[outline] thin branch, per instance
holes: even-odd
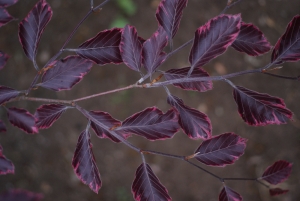
[[[142,150],[141,152],[144,154],[150,154],[162,156],[172,158],[178,159],[185,160],[185,156],[181,156],[170,154],[168,154],[160,152],[149,150]]]
[[[256,178],[223,178],[224,182],[226,180],[230,181],[228,180],[235,180],[248,181],[255,181],[258,179]]]
[[[257,182],[262,185],[269,189],[271,187],[267,185],[257,179],[256,182]]]
[[[216,178],[222,182],[223,182],[223,179],[220,177],[212,173],[198,165],[188,160],[185,160],[186,162],[194,166],[203,171]]]
[[[36,102],[55,103],[60,104],[65,104],[72,105],[73,103],[73,101],[65,100],[49,99],[44,98],[30,97],[25,96],[22,96],[18,97],[7,102],[5,103],[12,102],[23,100],[31,101]]]
[[[108,94],[122,91],[133,88],[140,88],[144,87],[141,85],[134,84],[124,87],[108,91],[99,93],[98,94],[94,94],[89,96],[84,97],[72,100],[72,102],[77,102],[89,99],[100,96]]]
[[[266,72],[261,72],[264,74],[275,77],[285,79],[293,80],[300,81],[300,76],[295,77],[285,76],[278,75]]]
[[[227,5],[220,14],[220,15],[225,13],[228,9],[232,7],[238,3],[242,1],[243,0],[238,0],[232,3],[227,4]]]

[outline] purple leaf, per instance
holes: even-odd
[[[233,93],[235,101],[238,106],[238,111],[240,115],[247,124],[257,126],[262,126],[272,124],[282,124],[287,123],[287,120],[292,118],[292,112],[287,109],[282,99],[275,97],[269,96],[271,95],[256,92],[239,86],[235,86]]]
[[[272,189],[273,188],[269,189],[269,192],[271,196],[275,196],[285,194],[288,192],[289,192],[289,190],[285,190],[278,188],[274,188]]]
[[[229,164],[233,164],[244,152],[246,146],[246,142],[247,140],[233,133],[225,133],[207,140],[203,141],[201,145],[197,148],[195,152],[194,157],[201,162],[207,165],[214,166],[220,166],[222,167]]]
[[[92,62],[82,58],[78,56],[69,56],[59,61],[55,61],[51,67],[43,74],[41,83],[37,85],[42,87],[56,91],[66,90],[70,90],[73,86],[82,80],[84,75],[86,75],[90,70],[93,65],[93,63]]]
[[[187,5],[188,0],[162,0],[159,5],[156,12],[156,17],[159,23],[164,29],[168,35],[169,39],[172,39],[175,35],[177,33],[182,16],[183,10]]]
[[[216,17],[212,19],[204,25],[197,29],[195,33],[194,42],[190,53],[189,60],[191,64],[191,68],[190,72],[192,72],[195,67],[200,67],[204,65],[214,58],[224,53],[227,49],[234,41],[239,34],[241,17],[239,13],[238,15],[221,15]]]
[[[6,9],[2,8],[0,8],[0,27],[4,26],[5,25],[10,22],[10,21],[14,19],[7,11]]]
[[[184,104],[182,100],[175,96],[169,95],[167,101],[170,105],[171,105],[178,111],[179,115],[179,124],[185,133],[192,139],[206,139],[211,138],[211,132],[212,128],[210,120],[207,116],[207,115],[195,109],[189,107]]]
[[[171,197],[170,197],[166,188],[162,185],[157,177],[154,173],[149,165],[145,163],[143,163],[137,169],[134,181],[132,185],[132,192],[136,201],[171,201]]]
[[[35,124],[35,120],[34,116],[27,111],[28,110],[12,107],[14,108],[11,108],[7,109],[8,118],[11,124],[19,128],[27,133],[32,134],[38,133],[38,129]]]
[[[122,58],[120,52],[119,46],[121,39],[121,37],[122,29],[116,28],[112,28],[114,29],[107,30],[100,32],[94,37],[88,40],[82,44],[76,49],[76,53],[80,56],[87,59],[91,60],[100,65],[104,65],[110,63],[112,63],[117,64],[122,63]]]
[[[275,163],[267,168],[260,179],[262,179],[274,185],[278,184],[286,180],[289,176],[291,172],[292,168],[292,164],[286,161],[281,160],[276,162]]]
[[[146,109],[131,116],[124,120],[121,126],[116,129],[116,131],[123,131],[126,133],[132,133],[137,135],[142,136],[150,140],[162,140],[168,138],[172,138],[177,131],[179,130],[178,119],[176,112],[173,108],[164,114],[162,111],[155,107],[146,108]]]
[[[8,59],[9,59],[10,56],[6,54],[1,51],[0,52],[0,70],[3,69],[6,64]]]
[[[4,103],[9,100],[18,96],[20,92],[14,89],[4,86],[0,86],[0,105]]]
[[[220,193],[219,196],[219,201],[241,201],[243,200],[241,196],[241,195],[234,191],[230,188],[226,186],[224,186],[224,187]]]
[[[163,52],[163,48],[167,45],[168,39],[167,35],[163,28],[159,26],[158,30],[147,40],[144,42],[142,50],[142,61],[147,72],[151,75],[159,66],[165,59],[166,58],[166,54],[167,53]]]
[[[178,83],[172,84],[175,86],[181,88],[185,90],[192,90],[202,92],[204,92],[212,89],[212,81],[200,81],[196,82],[188,82]],[[186,68],[175,69],[171,69],[165,72],[164,75],[166,80],[181,79],[186,78],[188,73],[190,69],[190,67],[184,67]],[[190,76],[191,78],[204,77],[209,77],[209,74],[201,68],[200,67],[196,67],[193,71]]]
[[[241,52],[245,53],[251,56],[258,56],[268,52],[271,48],[271,46],[264,35],[263,34],[257,27],[252,24],[248,24],[243,22],[241,22],[241,26],[239,34],[235,41],[232,43],[232,47],[238,51]]]
[[[20,42],[26,55],[31,61],[35,61],[35,57],[37,52],[37,49],[39,44],[40,38],[46,26],[51,19],[53,13],[50,6],[49,5],[46,1],[47,0],[40,0],[29,13],[24,20],[21,21],[19,25],[19,36]]]
[[[12,162],[5,157],[2,153],[3,149],[1,145],[0,146],[0,175],[13,174],[14,174],[14,170],[15,168]],[[1,195],[0,197],[1,199]]]
[[[68,108],[68,106],[57,104],[50,104],[46,105],[43,105],[37,109],[37,110],[34,115],[36,119],[36,124],[37,128],[42,129],[46,129],[50,127]]]
[[[296,15],[288,25],[286,29],[286,32],[280,37],[275,46],[273,50],[272,55],[271,62],[274,64],[279,64],[285,62],[295,62],[299,60],[300,60],[300,15]]]
[[[17,0],[0,0],[0,7],[8,7],[13,5],[19,1]]]
[[[6,132],[7,130],[5,125],[3,121],[1,119],[0,122],[0,132]]]
[[[7,191],[1,194],[0,195],[0,200],[3,201],[41,201],[43,199],[43,195],[41,194],[35,193],[21,189],[14,189]]]
[[[102,183],[99,171],[97,167],[92,149],[92,145],[90,141],[90,134],[87,128],[86,130],[81,133],[78,139],[77,145],[76,148],[72,162],[72,165],[77,176],[82,182],[90,187],[90,189],[97,193],[101,187]]]
[[[141,58],[142,48],[142,44],[138,37],[136,29],[132,26],[126,25],[123,30],[122,33],[120,45],[120,50],[123,61],[130,69],[140,72],[141,68],[142,56]]]
[[[89,113],[96,119],[103,124],[112,129],[117,127],[121,125],[121,123],[120,121],[115,119],[108,113],[100,111],[90,111]],[[110,139],[115,142],[120,142],[120,140],[114,137],[110,132],[98,125],[94,122],[92,120],[91,126],[99,138],[106,138]],[[126,138],[129,137],[129,134],[122,134],[122,136]],[[120,132],[116,132],[116,133],[121,135],[121,133]]]

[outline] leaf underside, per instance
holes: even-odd
[[[138,168],[136,172],[135,178],[132,185],[132,192],[135,200],[138,201],[170,201],[171,199],[166,188],[162,185],[157,177],[154,173],[149,165],[145,163],[142,163]]]
[[[92,149],[92,145],[90,141],[90,134],[88,130],[84,130],[79,136],[76,148],[72,162],[72,165],[77,176],[82,182],[90,187],[90,189],[97,193],[101,187],[102,183],[100,176],[99,170],[98,170],[94,156]]]
[[[0,7],[0,27],[1,27],[5,25],[14,19],[7,11],[6,9]]]
[[[195,91],[204,92],[212,89],[213,88],[213,84],[212,81],[199,81],[195,82],[185,82],[172,84],[175,86],[181,88],[185,90],[191,90]],[[184,78],[186,78],[188,73],[190,69],[190,67],[183,67],[185,68],[175,69],[171,69],[165,72],[164,75],[165,79],[168,80],[180,79],[184,80]],[[201,68],[200,67],[196,67],[198,68],[195,68],[189,77],[191,78],[204,77],[209,77],[209,74]]]
[[[178,119],[176,111],[173,109],[167,111],[164,115],[162,111],[155,107],[147,108],[146,109],[131,116],[122,122],[122,126],[119,127],[115,130],[127,133],[132,133],[146,138],[149,140],[163,140],[168,138],[172,138],[177,131],[178,131],[180,127],[178,123]]]
[[[29,134],[33,134],[38,133],[38,129],[35,124],[35,120],[34,116],[24,109],[18,108],[12,107],[14,108],[9,108],[7,109],[8,119],[12,125],[13,125],[19,128],[25,132]]]
[[[167,0],[162,0],[159,5],[156,12],[156,17],[160,25],[163,27],[167,34],[170,40],[174,37],[178,30],[181,18],[182,18],[183,10],[187,5],[188,0],[171,0],[173,1]]]
[[[238,111],[240,115],[247,124],[255,126],[262,126],[272,124],[282,124],[287,123],[288,119],[292,119],[292,112],[286,108],[285,104],[282,99],[265,94],[256,92],[239,86],[235,86],[233,93],[235,101],[238,106]]]
[[[258,56],[268,52],[271,48],[271,46],[264,35],[263,34],[257,27],[252,24],[248,24],[241,21],[241,25],[239,34],[235,41],[232,43],[232,47],[238,51],[241,52],[245,53],[251,56]]]
[[[4,86],[0,86],[0,105],[6,102],[6,101],[10,101],[9,100],[18,96],[20,92],[14,89]]]
[[[118,28],[112,28],[114,29],[107,30],[100,32],[94,37],[86,41],[80,45],[76,51],[77,54],[82,57],[90,60],[100,65],[103,65],[111,63],[118,64],[122,63],[122,58],[120,52],[119,46],[121,39],[121,37],[122,29]]]
[[[0,200],[3,201],[41,201],[43,199],[43,195],[38,193],[34,193],[26,190],[20,189],[12,189],[8,191],[6,191],[0,194]]]
[[[241,18],[239,14],[237,15],[221,15],[211,19],[211,20],[204,25],[197,29],[195,33],[194,42],[189,56],[189,60],[191,64],[191,68],[190,72],[192,72],[195,67],[202,67],[211,60],[216,57],[224,53],[227,49],[234,41],[238,35],[240,28],[240,24]]]
[[[0,175],[13,174],[14,174],[14,170],[15,168],[12,162],[5,157],[2,152],[3,150],[2,146],[0,144]]]
[[[78,56],[69,56],[61,60],[53,62],[53,66],[50,68],[43,74],[41,82],[37,85],[51,90],[58,91],[65,90],[69,90],[76,84],[82,80],[85,75],[89,72],[93,65],[91,61],[84,59]]]
[[[182,100],[175,96],[169,95],[167,101],[167,102],[177,110],[179,114],[179,124],[183,130],[185,134],[186,134],[192,139],[207,139],[211,138],[211,132],[212,128],[210,120],[207,115],[195,109],[189,107],[184,104]]]
[[[96,119],[108,128],[112,128],[117,127],[121,125],[121,122],[118,120],[113,118],[109,113],[100,111],[90,111],[89,113]],[[92,121],[91,124],[91,126],[94,131],[99,138],[107,138],[113,141],[114,142],[120,142],[120,140],[115,137],[108,131],[107,130],[96,123]],[[126,138],[130,136],[129,134],[125,134],[121,132],[116,131],[114,132]]]
[[[273,188],[269,189],[269,192],[271,196],[276,196],[280,195],[285,194],[290,191],[288,190],[286,190],[278,188]]]
[[[141,68],[142,58],[142,44],[138,37],[136,29],[132,26],[126,25],[123,30],[122,33],[120,45],[120,50],[123,62],[131,69],[140,72]]]
[[[207,165],[214,166],[218,166],[222,167],[229,164],[232,164],[243,154],[246,147],[246,139],[242,138],[237,135],[233,133],[225,133],[207,140],[203,141],[201,145],[196,149],[195,154],[195,158],[201,162]]]
[[[226,186],[225,185],[219,195],[219,201],[241,201],[243,200],[241,196],[241,195],[234,191],[230,188]]]
[[[275,163],[267,168],[263,174],[261,178],[262,179],[274,185],[281,183],[286,180],[289,176],[291,172],[292,168],[292,164],[286,161],[281,160],[276,162]]]
[[[43,105],[37,109],[35,114],[34,115],[36,119],[36,126],[40,129],[46,129],[52,126],[52,125],[65,111],[68,107],[64,105],[56,104],[49,104],[47,105]]]
[[[159,66],[165,59],[166,58],[166,54],[167,53],[163,52],[163,48],[167,45],[168,39],[167,35],[163,28],[160,25],[159,27],[155,33],[148,39],[144,42],[142,49],[142,62],[147,72],[151,75]]]
[[[299,60],[300,60],[300,15],[296,15],[288,25],[286,29],[286,32],[280,37],[275,46],[273,50],[271,59],[271,63],[278,64],[285,62],[295,62]]]
[[[0,132],[6,132],[7,130],[5,125],[3,121],[1,119],[0,122]]]
[[[47,0],[40,0],[22,21],[20,22],[19,27],[19,39],[25,53],[28,58],[32,61],[34,61],[36,56],[37,50],[40,40],[40,38],[46,26],[51,19],[53,13],[50,6],[46,1]]]
[[[19,1],[17,0],[1,0],[0,3],[0,7],[8,7],[13,5]]]
[[[10,56],[6,54],[1,51],[0,52],[0,70],[2,70],[6,64],[8,59],[9,59]]]

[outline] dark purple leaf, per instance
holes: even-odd
[[[175,35],[177,33],[182,16],[183,10],[187,5],[188,0],[162,0],[159,5],[156,12],[156,17],[159,23],[164,29],[168,35],[169,39],[172,39]]]
[[[184,132],[192,139],[206,139],[211,138],[211,132],[212,128],[210,120],[207,116],[207,115],[195,109],[189,107],[184,104],[182,100],[175,96],[169,95],[167,101],[170,105],[171,105],[178,111],[179,115],[179,123]]]
[[[14,170],[15,168],[12,162],[5,157],[2,153],[3,149],[1,145],[0,146],[0,175],[13,174],[14,174]],[[1,195],[0,197],[1,199]]]
[[[289,176],[291,172],[292,168],[292,164],[286,161],[281,160],[276,162],[275,163],[267,168],[260,179],[262,179],[274,185],[278,184],[286,180]]]
[[[1,119],[0,121],[0,132],[6,132],[6,130],[7,132],[6,127],[3,121]]]
[[[142,136],[150,140],[162,140],[168,138],[172,138],[179,129],[178,118],[175,110],[173,108],[164,114],[162,111],[155,107],[150,107],[152,108],[148,108],[129,117],[124,121],[123,121],[122,125],[115,130],[127,133],[132,133],[137,135]]]
[[[9,100],[18,96],[20,92],[14,89],[4,86],[0,86],[0,105],[4,103]]]
[[[9,59],[10,56],[6,54],[1,51],[0,52],[0,70],[3,69],[6,64],[8,59]]]
[[[97,193],[101,187],[102,183],[99,171],[97,167],[92,149],[92,145],[90,141],[90,134],[87,128],[86,130],[81,133],[78,139],[77,145],[76,148],[72,162],[72,165],[77,176],[82,182],[90,187],[90,189]]]
[[[232,47],[238,51],[241,52],[245,53],[251,56],[258,56],[268,52],[271,48],[271,46],[264,35],[263,34],[257,27],[252,24],[248,24],[241,21],[241,25],[239,34],[235,41],[232,43]]]
[[[286,29],[286,32],[280,37],[275,46],[273,50],[272,55],[271,62],[275,64],[279,64],[285,62],[294,62],[300,60],[300,15],[296,15],[288,25]]]
[[[132,26],[126,25],[123,30],[122,33],[120,45],[120,50],[123,61],[127,66],[133,70],[140,72],[142,60],[141,54],[142,52],[142,44],[138,37],[136,29]]]
[[[11,108],[7,109],[8,118],[11,124],[19,128],[27,133],[32,134],[38,133],[38,129],[35,124],[35,120],[34,116],[27,111],[28,110],[12,107],[14,108]]]
[[[32,61],[34,61],[36,56],[37,50],[39,44],[40,38],[46,26],[51,19],[53,13],[50,6],[46,1],[47,0],[40,0],[29,13],[26,17],[26,18],[21,21],[19,25],[19,38],[22,46],[27,57]]]
[[[136,201],[171,201],[171,197],[170,197],[166,188],[162,185],[157,177],[154,173],[149,165],[145,163],[143,163],[137,169],[134,181],[132,185],[132,192]]]
[[[121,37],[122,29],[118,28],[112,28],[114,29],[107,30],[100,32],[94,37],[88,40],[82,44],[76,49],[76,53],[80,56],[87,59],[91,60],[100,65],[104,65],[110,63],[112,63],[117,64],[122,63],[122,58],[120,52],[119,46],[121,39]]]
[[[105,125],[109,128],[113,129],[121,125],[121,123],[120,121],[115,119],[108,113],[100,111],[90,111],[90,115],[91,115],[100,122]],[[94,122],[92,120],[91,126],[99,138],[106,138],[110,139],[115,142],[120,142],[120,140],[119,140],[111,134],[110,133],[110,132],[98,125]],[[122,134],[122,136],[126,138],[129,137],[129,134]],[[121,133],[120,132],[116,132],[116,133],[121,135]]]
[[[238,15],[220,15],[212,19],[204,25],[197,29],[195,33],[194,42],[190,53],[189,60],[191,64],[191,68],[190,72],[192,72],[195,67],[200,67],[204,65],[214,58],[220,55],[226,51],[228,47],[232,44],[238,35],[239,34],[241,17],[239,13]]]
[[[37,128],[42,129],[46,129],[50,127],[68,108],[68,106],[57,104],[50,104],[46,105],[43,105],[37,109],[36,113],[34,115],[36,119],[36,124]]]
[[[188,82],[178,83],[172,84],[175,86],[181,88],[185,90],[192,90],[202,92],[204,92],[212,89],[212,81],[200,81],[196,82]],[[184,67],[186,68],[175,69],[171,69],[165,72],[164,75],[166,80],[169,80],[186,78],[188,73],[190,69],[190,67]],[[193,71],[190,76],[191,78],[204,77],[209,77],[209,74],[201,68],[200,67],[196,67]]]
[[[234,191],[230,188],[226,186],[224,186],[224,187],[220,193],[219,196],[219,201],[241,201],[243,200],[241,196],[241,195]]]
[[[152,74],[166,58],[166,54],[167,53],[163,52],[163,48],[167,45],[168,39],[167,35],[163,28],[160,25],[158,29],[148,40],[144,42],[142,50],[142,61],[146,70],[147,70],[148,74]]]
[[[194,157],[201,162],[207,165],[214,166],[222,166],[222,167],[229,164],[233,164],[244,152],[246,146],[246,142],[247,140],[233,133],[225,133],[218,136],[216,136],[210,139],[203,141],[201,145],[197,148],[195,152]]]
[[[43,195],[41,194],[30,192],[26,190],[20,189],[13,189],[8,191],[7,191],[1,194],[0,195],[0,200],[3,201],[41,201],[43,199]]]
[[[278,188],[274,188],[272,189],[273,188],[269,189],[269,192],[271,196],[275,196],[285,194],[290,191],[288,190],[286,190]]]
[[[92,62],[82,58],[78,56],[69,56],[61,60],[54,62],[52,67],[50,68],[43,74],[41,83],[37,85],[42,87],[56,91],[66,90],[70,90],[73,86],[82,80],[84,76],[88,73],[93,65],[93,63]]]
[[[235,86],[233,93],[235,101],[237,104],[239,113],[243,120],[250,125],[258,126],[262,126],[272,124],[282,124],[287,123],[287,120],[292,118],[292,112],[287,109],[282,99],[275,97],[269,96],[271,95],[256,92],[239,86]]]
[[[4,26],[5,25],[10,22],[10,21],[14,19],[7,11],[6,9],[2,8],[0,8],[0,27]]]
[[[0,0],[0,7],[8,7],[13,5],[19,1],[17,0]]]

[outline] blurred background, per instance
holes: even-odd
[[[140,156],[124,145],[114,143],[107,139],[99,139],[92,133],[93,150],[103,183],[99,193],[95,194],[76,177],[71,164],[78,137],[88,121],[76,110],[69,110],[49,129],[40,131],[38,135],[28,135],[8,123],[5,111],[1,108],[0,117],[6,124],[9,131],[0,134],[0,143],[4,150],[4,155],[15,164],[15,175],[0,176],[0,193],[11,188],[20,188],[44,194],[44,201],[84,200],[132,201],[131,187],[137,167],[142,163]],[[234,164],[223,168],[203,167],[223,177],[259,177],[268,166],[281,159],[293,162],[293,171],[288,180],[279,186],[291,191],[287,194],[272,198],[268,195],[268,189],[253,182],[239,181],[225,182],[233,189],[241,194],[245,201],[263,201],[274,200],[293,201],[300,200],[299,184],[300,178],[300,110],[299,103],[300,99],[299,82],[284,80],[263,75],[247,75],[231,79],[235,84],[260,92],[283,98],[288,108],[294,112],[293,121],[281,126],[250,127],[240,118],[232,94],[232,88],[224,82],[214,82],[214,89],[204,93],[184,91],[170,86],[171,93],[183,99],[186,104],[207,114],[211,120],[213,127],[213,135],[229,132],[233,132],[249,140],[244,155]],[[111,0],[99,13],[95,13],[85,21],[67,47],[73,49],[102,30],[117,26],[121,27],[128,23],[136,27],[140,36],[146,39],[150,37],[157,27],[155,12],[160,0]],[[158,156],[146,156],[147,161],[175,201],[216,201],[223,185],[216,179],[184,162]],[[18,39],[18,24],[38,1],[35,0],[20,0],[17,4],[7,9],[16,19],[0,29],[0,49],[11,56],[6,66],[0,73],[0,84],[21,90],[27,89],[36,73],[32,63],[26,58]],[[300,14],[300,0],[244,0],[226,12],[232,14],[241,13],[243,21],[256,24],[273,46],[277,40],[283,34],[288,23],[296,15]],[[89,10],[89,1],[77,0],[47,0],[53,11],[53,17],[43,33],[38,50],[37,61],[41,67],[59,50],[73,29]],[[94,66],[88,75],[70,91],[55,92],[45,89],[38,89],[29,95],[36,97],[63,99],[73,99],[133,84],[140,78],[139,74],[122,65]],[[78,103],[87,110],[99,110],[108,112],[115,118],[121,120],[147,107],[156,106],[166,112],[170,107],[166,102],[167,95],[161,87],[150,89],[133,89],[88,100]],[[189,0],[188,5],[184,12],[178,33],[173,40],[175,48],[192,38],[196,29],[221,12],[228,0]],[[212,75],[220,75],[247,69],[259,68],[269,63],[271,52],[259,57],[249,57],[230,48],[225,54],[213,60],[203,68]],[[192,140],[180,131],[170,140],[151,142],[136,136],[129,138],[130,142],[141,148],[182,155],[190,155],[200,144],[202,140]],[[188,65],[190,46],[183,49],[162,65],[161,70],[184,67]],[[297,63],[286,63],[276,73],[289,76],[300,75],[299,62]],[[33,114],[40,103],[22,101],[7,105],[26,108]],[[95,0],[95,6],[103,1]]]

